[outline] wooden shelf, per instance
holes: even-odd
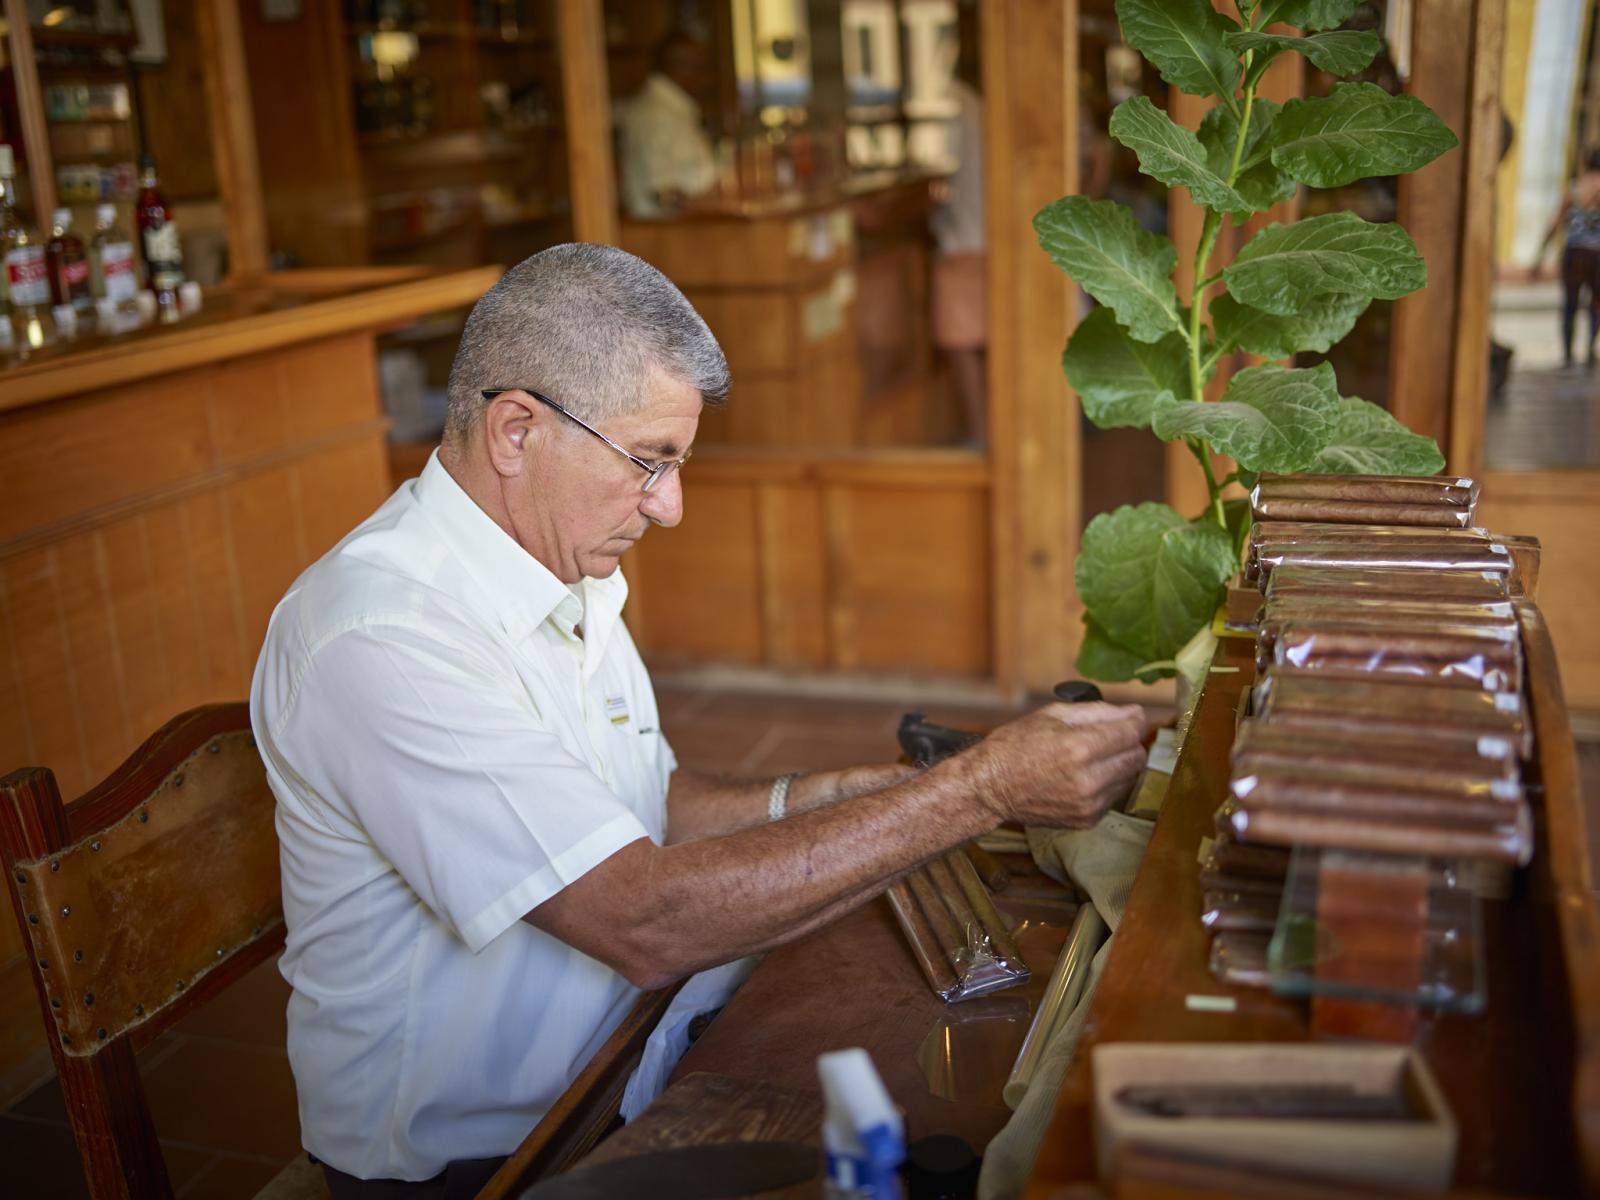
[[[386,33],[406,34],[414,36],[423,41],[468,41],[491,47],[524,48],[554,48],[554,39],[546,33],[520,33],[511,37],[470,24],[427,23],[410,26],[386,26],[374,24],[346,23],[345,30],[348,37],[355,38]]]

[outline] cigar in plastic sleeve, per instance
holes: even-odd
[[[1473,508],[1479,496],[1480,484],[1471,478],[1442,476],[1329,475],[1263,473],[1258,480],[1255,490],[1270,498],[1289,498]]]
[[[1252,506],[1256,519],[1361,524],[1386,524],[1464,529],[1472,527],[1474,510],[1442,506],[1308,499],[1274,499],[1256,498]]]
[[[1233,777],[1273,776],[1290,771],[1303,780],[1370,789],[1429,793],[1447,798],[1488,799],[1515,802],[1526,797],[1516,773],[1495,770],[1493,764],[1472,756],[1441,756],[1436,746],[1423,748],[1428,760],[1418,764],[1378,761],[1363,753],[1357,744],[1338,756],[1251,746],[1235,752],[1232,762]]]
[[[1272,932],[1278,918],[1280,899],[1277,894],[1262,892],[1206,890],[1203,894],[1200,919],[1203,927],[1216,931]]]
[[[1270,972],[1268,962],[1270,935],[1258,932],[1224,931],[1216,934],[1211,941],[1208,965],[1213,976],[1221,981],[1240,986],[1264,988],[1270,986]]]
[[[1265,520],[1252,523],[1249,539],[1250,547],[1310,543],[1346,543],[1365,544],[1376,541],[1424,545],[1478,543],[1499,540],[1498,536],[1478,527],[1465,529],[1398,526],[1384,524],[1358,525],[1323,522],[1301,522]]]
[[[1024,961],[1005,922],[994,906],[974,868],[965,855],[958,851],[947,856],[942,863],[956,882],[995,950],[996,956],[1004,961],[1021,966]]]
[[[1400,569],[1406,570],[1495,571],[1509,576],[1515,566],[1509,550],[1500,542],[1431,547],[1384,543],[1361,546],[1341,543],[1315,543],[1265,550],[1250,560],[1255,570],[1252,579],[1268,575],[1281,566],[1305,566],[1339,569],[1379,570]]]
[[[907,935],[913,954],[935,994],[948,1001],[959,991],[960,982],[947,961],[944,950],[904,880],[892,884],[887,893],[889,902]]]
[[[1402,855],[1467,858],[1525,865],[1532,854],[1531,822],[1525,806],[1516,810],[1515,819],[1489,829],[1439,828],[1423,823],[1380,823],[1364,817],[1274,810],[1247,811],[1238,807],[1231,813],[1231,824],[1239,837],[1279,845],[1304,845]]]
[[[963,976],[970,959],[966,931],[958,927],[955,919],[946,907],[925,869],[918,869],[906,877],[905,881],[909,887],[947,960],[959,979]]]
[[[996,893],[1004,892],[1010,883],[1010,873],[1003,863],[992,854],[973,841],[966,844],[963,851],[980,878],[989,890]]]
[[[931,882],[941,901],[950,914],[961,936],[962,944],[970,950],[982,946],[986,939],[994,948],[994,957],[1002,957],[991,934],[969,902],[968,896],[954,875],[947,859],[933,859],[922,869]]]
[[[1237,807],[1247,812],[1272,811],[1346,815],[1381,822],[1424,822],[1441,827],[1472,829],[1495,828],[1514,818],[1522,799],[1520,793],[1503,796],[1488,794],[1451,796],[1434,791],[1372,788],[1298,774],[1289,768],[1270,772],[1236,775],[1229,786]]]
[[[1280,728],[1262,720],[1248,720],[1242,724],[1233,749],[1235,757],[1248,753],[1266,756],[1262,761],[1291,765],[1303,761],[1342,760],[1347,771],[1363,768],[1404,771],[1413,777],[1466,776],[1515,781],[1520,778],[1517,747],[1511,735],[1481,735],[1465,744],[1464,753],[1442,759],[1436,742],[1420,740],[1402,726],[1384,725],[1348,732]]]
[[[1327,598],[1344,597],[1364,597],[1401,601],[1493,601],[1506,599],[1509,595],[1508,574],[1499,570],[1435,570],[1327,568],[1310,565],[1280,566],[1262,578],[1263,590],[1268,599],[1286,598],[1295,595],[1307,595]]]

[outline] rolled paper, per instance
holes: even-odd
[[[959,990],[960,982],[948,963],[944,949],[905,882],[901,880],[890,886],[887,897],[912,951],[932,990],[943,999],[950,1000]]]
[[[965,855],[958,851],[945,857],[944,864],[954,878],[989,939],[998,957],[1007,962],[1021,965],[1024,961],[1004,920],[995,908],[976,871]]]
[[[1470,477],[1359,475],[1325,475],[1264,473],[1260,476],[1251,497],[1324,499],[1407,504],[1439,505],[1460,508],[1471,508],[1476,504],[1480,489],[1479,483]]]

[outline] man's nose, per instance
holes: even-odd
[[[640,512],[655,524],[669,528],[676,526],[682,520],[684,504],[681,480],[681,471],[674,469],[649,492],[643,493],[639,507]]]

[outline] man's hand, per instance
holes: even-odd
[[[1147,721],[1141,706],[1100,703],[1069,704],[1055,703],[999,727],[981,742],[949,761],[968,770],[976,798],[993,812],[996,823],[1009,820],[1026,824],[1070,828],[1090,828],[1112,803],[1126,796],[1147,759],[1142,743]]]

